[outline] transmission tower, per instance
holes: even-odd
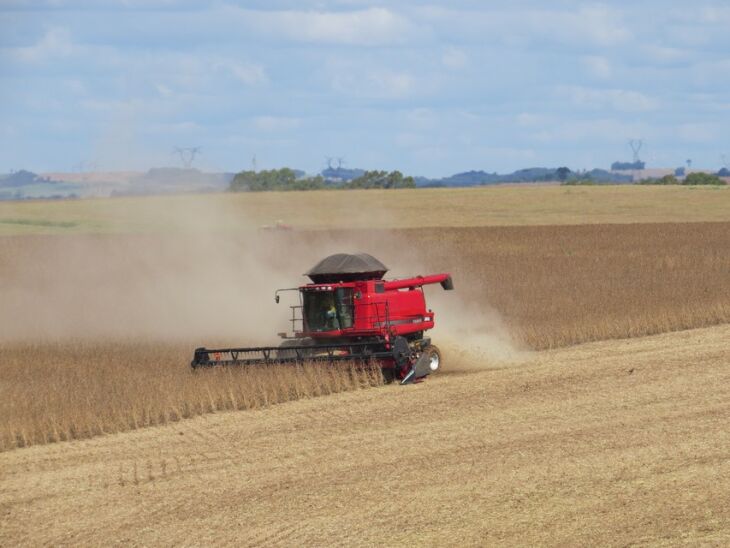
[[[327,165],[327,169],[333,169],[332,164],[332,163],[334,159],[333,157],[327,157],[325,158]]]
[[[338,157],[337,160],[337,168],[338,170],[341,169],[345,162],[345,161],[344,157]]]
[[[730,169],[730,162],[726,154],[722,154],[721,157],[721,162],[724,168],[726,169]]]
[[[252,157],[251,164],[252,170],[255,174],[257,171],[257,159],[255,153]]]
[[[639,153],[643,146],[643,140],[639,139],[636,140],[632,139],[629,141],[629,145],[632,150],[633,154],[633,163],[640,163],[640,158]]]
[[[183,165],[185,169],[190,169],[195,157],[198,153],[202,153],[201,147],[174,147],[173,152],[178,154]]]
[[[688,170],[691,169],[692,165],[692,159],[687,159],[686,162],[687,168]]]

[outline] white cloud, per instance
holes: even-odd
[[[532,136],[535,140],[545,143],[565,142],[580,143],[588,141],[594,143],[625,143],[626,139],[638,135],[649,138],[654,136],[651,128],[641,123],[624,121],[617,119],[606,118],[602,119],[574,120],[567,120],[553,124],[549,128],[536,132]]]
[[[15,127],[10,124],[4,124],[0,125],[0,135],[7,138],[11,138],[16,136],[17,132],[15,128]]]
[[[269,80],[268,79],[262,66],[251,63],[235,62],[229,62],[225,64],[225,66],[237,80],[247,85],[253,85],[265,83]]]
[[[170,98],[173,94],[173,93],[172,89],[167,86],[159,83],[154,86],[157,91],[161,97],[166,98]]]
[[[146,139],[139,149],[169,149],[169,142],[220,143],[220,158],[231,166],[240,164],[240,147],[227,144],[225,135],[238,132],[253,142],[271,142],[271,152],[307,169],[335,143],[343,149],[361,148],[361,157],[416,173],[473,167],[516,168],[529,160],[516,155],[533,147],[542,164],[553,164],[550,158],[578,157],[588,149],[604,162],[606,150],[624,151],[629,136],[641,135],[656,147],[701,162],[716,161],[718,146],[707,144],[713,134],[720,143],[725,133],[719,128],[730,110],[727,90],[730,83],[728,0],[704,0],[692,11],[678,1],[634,3],[599,0],[545,3],[532,0],[499,3],[470,0],[447,2],[368,2],[364,0],[226,0],[205,5],[188,0],[108,0],[64,0],[46,10],[54,0],[21,3],[19,9],[0,10],[0,82],[5,106],[2,123],[14,126],[13,154],[31,164],[43,142],[43,129],[53,118],[80,120],[79,134],[93,135],[97,125],[132,118],[135,138]],[[89,141],[71,135],[64,143],[43,153],[48,158],[80,153]],[[505,147],[485,155],[477,149],[483,146]],[[308,140],[297,138],[306,124]],[[516,151],[507,162],[496,157]],[[185,125],[193,119],[200,128]]]
[[[408,73],[386,69],[374,68],[363,72],[355,71],[345,71],[334,74],[332,78],[332,87],[336,92],[355,97],[386,99],[395,99],[407,97],[415,90],[415,78]]]
[[[730,25],[730,7],[706,6],[699,10],[699,20],[704,23]]]
[[[680,48],[669,46],[650,44],[642,47],[640,51],[648,62],[662,65],[678,63],[689,61],[692,57],[692,52],[684,48]]]
[[[515,47],[544,42],[571,45],[609,47],[626,43],[632,39],[632,34],[623,18],[623,11],[601,4],[595,4],[573,9],[551,9],[515,7],[488,7],[484,9],[465,9],[428,6],[414,10],[415,15],[435,29],[444,29],[447,34],[481,43],[498,41]]]
[[[710,123],[687,123],[679,125],[676,129],[676,134],[682,141],[693,143],[707,143],[714,142],[718,136],[718,128],[716,124]]]
[[[538,114],[524,112],[517,115],[515,120],[518,126],[523,127],[534,127],[543,125],[549,121],[548,117]]]
[[[557,12],[545,12],[540,16],[546,18],[555,31],[562,33],[575,33],[581,38],[602,46],[613,46],[627,42],[633,36],[623,20],[622,11],[600,4],[591,6],[583,7],[573,14],[567,12],[561,13]]]
[[[63,80],[62,85],[63,89],[75,95],[86,95],[88,91],[86,86],[83,81],[72,78]]]
[[[299,118],[275,116],[258,116],[253,119],[253,121],[255,128],[261,131],[268,132],[276,132],[289,131],[298,128],[302,122]]]
[[[196,134],[205,130],[202,126],[195,122],[189,121],[177,121],[173,122],[169,122],[151,123],[147,125],[146,130],[151,133],[169,134],[176,135],[185,135]]]
[[[411,33],[412,26],[407,19],[386,8],[373,7],[365,10],[334,12],[336,11],[301,11],[293,10],[271,11],[257,11],[234,8],[230,8],[234,16],[238,17],[253,30],[260,34],[268,34],[281,35],[291,40],[303,42],[332,44],[363,45],[367,46],[403,43]]]
[[[587,56],[582,59],[582,64],[586,67],[587,71],[592,77],[603,80],[611,79],[613,72],[611,64],[607,58],[600,56]]]
[[[41,39],[34,45],[26,47],[19,47],[12,50],[16,59],[22,62],[35,63],[40,63],[55,58],[67,57],[73,54],[77,49],[72,41],[70,32],[64,28],[56,27],[48,29]]]
[[[438,115],[433,109],[427,108],[415,108],[406,112],[404,118],[405,122],[411,129],[424,130],[428,130],[437,127],[439,119]]]
[[[506,161],[524,165],[523,162],[529,162],[535,159],[537,155],[533,149],[520,148],[514,147],[478,147],[478,153],[485,157],[486,163],[493,163],[496,161],[502,162]]]
[[[420,134],[411,132],[400,132],[396,134],[394,141],[397,146],[405,148],[421,147],[429,145],[429,140],[424,136]]]
[[[598,89],[575,86],[558,88],[559,95],[566,97],[575,105],[583,108],[600,109],[608,108],[623,112],[643,112],[657,109],[659,105],[656,100],[640,92],[620,89]]]
[[[718,60],[714,60],[702,61],[689,68],[687,76],[694,85],[698,85],[712,89],[726,89],[730,82],[730,59],[722,59]]]
[[[453,47],[448,47],[442,52],[441,61],[444,66],[450,69],[454,69],[454,70],[466,68],[469,62],[468,57],[463,50]]]

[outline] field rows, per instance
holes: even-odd
[[[196,260],[191,262],[190,240],[142,236],[8,238],[0,240],[0,281],[4,291],[0,336],[0,450],[128,430],[227,409],[246,409],[381,383],[379,375],[325,375],[320,370],[223,371],[194,376],[188,366],[194,347],[215,343],[240,345],[275,344],[274,332],[287,330],[288,308],[274,305],[272,295],[275,288],[288,286],[319,257],[335,251],[370,251],[391,267],[394,276],[451,271],[457,291],[427,290],[429,304],[437,313],[434,341],[448,351],[445,361],[462,367],[519,362],[522,352],[608,339],[632,337],[730,322],[730,223],[698,223],[561,227],[504,227],[392,231],[296,232],[249,239],[248,235],[192,241]]]
[[[727,545],[730,540],[730,470],[728,326],[637,339],[602,342],[534,354],[512,367],[484,364],[481,370],[448,373],[412,387],[388,386],[292,402],[262,410],[212,414],[179,423],[83,441],[47,445],[0,453],[1,545],[173,544],[266,546],[277,545],[520,545]]]

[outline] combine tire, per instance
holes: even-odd
[[[433,345],[429,345],[423,350],[424,354],[427,354],[429,358],[429,368],[431,374],[438,372],[440,370],[442,361],[441,357],[441,353],[437,347]]]

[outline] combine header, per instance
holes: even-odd
[[[349,361],[363,364],[378,363],[387,381],[398,380],[403,384],[412,383],[438,370],[441,363],[440,352],[423,333],[434,327],[434,312],[426,308],[423,285],[439,284],[446,290],[453,290],[453,285],[450,274],[439,274],[392,280],[382,279],[388,268],[369,254],[335,254],[324,259],[306,273],[313,283],[290,289],[280,289],[275,292],[275,301],[279,303],[281,291],[297,291],[299,303],[290,307],[293,337],[281,332],[283,343],[276,347],[210,349],[196,348],[191,365],[195,368],[223,365],[300,364],[307,362],[328,362]]]

